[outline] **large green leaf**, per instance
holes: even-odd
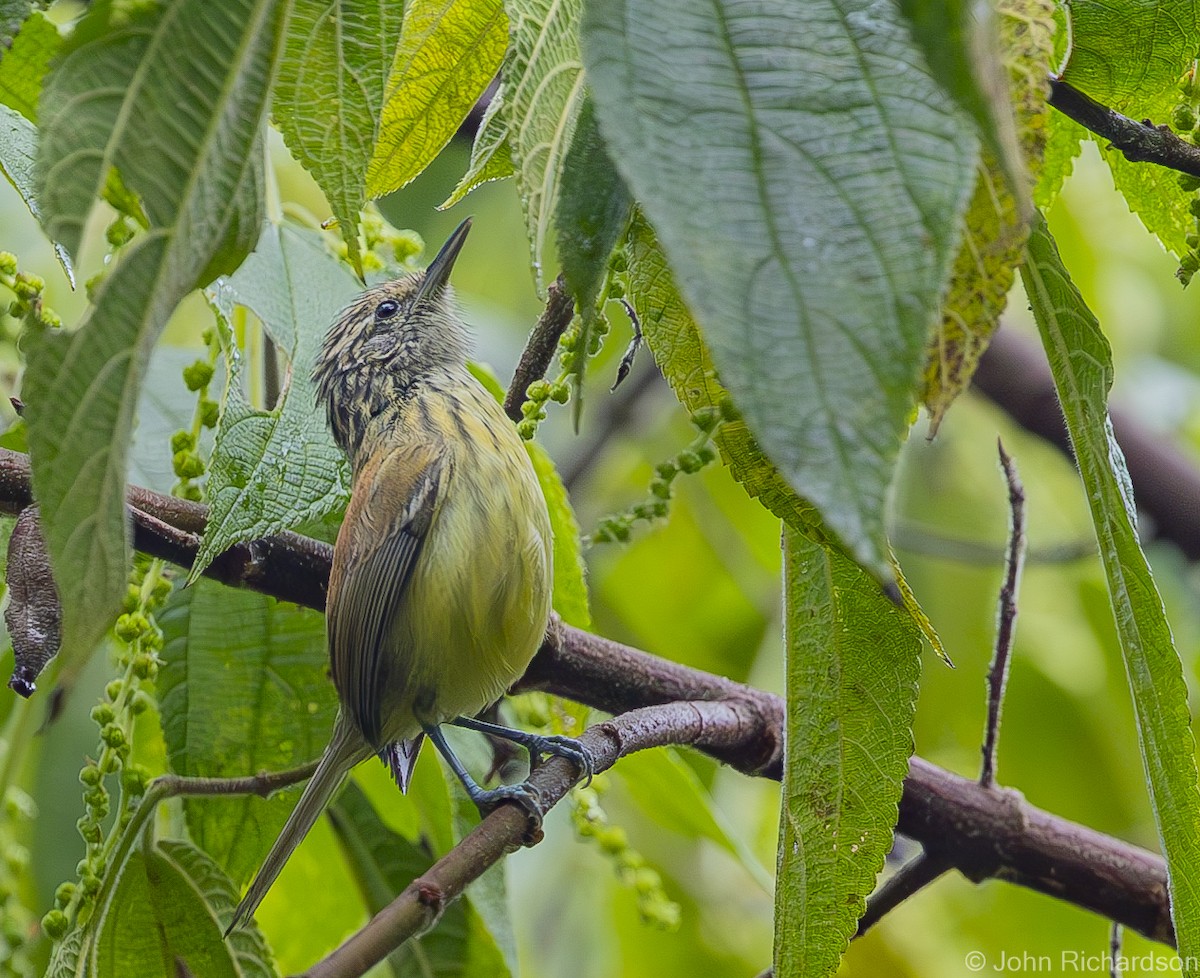
[[[267,978],[273,973],[268,950],[252,925],[227,943],[221,933],[232,918],[234,899],[232,884],[199,852],[187,843],[170,842],[131,853],[111,900],[102,909],[93,946],[87,955],[85,975],[101,978],[136,975],[140,978],[176,978],[180,963],[193,975],[215,978]]]
[[[67,671],[77,668],[107,628],[125,590],[129,554],[124,511],[127,457],[135,404],[151,346],[184,294],[238,265],[252,245],[262,223],[262,128],[287,7],[267,0],[235,0],[215,6],[200,0],[182,0],[169,6],[139,7],[122,26],[91,37],[59,63],[47,80],[39,107],[38,198],[49,234],[76,252],[86,219],[115,166],[127,188],[138,194],[152,226],[128,248],[106,279],[76,332],[35,332],[27,337],[28,366],[24,381],[34,485],[51,560],[63,600],[63,655]],[[88,17],[105,17],[105,5],[98,5]]]
[[[286,40],[273,107],[274,117],[292,154],[309,170],[328,199],[356,269],[361,266],[358,237],[359,214],[366,200],[366,173],[376,142],[389,73],[400,33],[401,5],[373,0],[292,0]]]
[[[366,173],[368,193],[375,198],[399,189],[416,177],[450,140],[499,69],[508,42],[508,23],[501,0],[412,0],[406,7],[400,47],[396,50],[377,144]]]
[[[792,531],[785,531],[785,663],[787,698],[786,743],[776,893],[774,965],[776,978],[821,978],[835,974],[891,845],[901,791],[913,745],[912,730],[922,637],[911,619],[885,596],[877,582],[838,551],[825,548]]]
[[[344,505],[349,493],[349,477],[344,457],[327,430],[324,412],[316,407],[311,373],[320,344],[329,325],[359,289],[351,274],[326,251],[320,234],[290,226],[267,226],[256,250],[236,272],[213,289],[215,301],[228,318],[237,304],[253,310],[291,366],[278,404],[270,410],[254,409],[236,384],[230,385],[216,436],[206,489],[210,505],[209,520],[191,576],[193,581],[210,561],[234,543],[268,535],[324,516]]]
[[[1141,112],[1146,99],[1174,88],[1198,50],[1197,38],[1200,34],[1200,5],[1194,0],[1072,0],[1068,6],[1071,46],[1059,77],[1093,98],[1129,115]]]
[[[1022,278],[1045,346],[1091,512],[1133,700],[1143,761],[1160,840],[1167,861],[1171,911],[1184,975],[1200,975],[1200,795],[1186,684],[1163,604],[1138,539],[1132,485],[1107,412],[1107,399],[1113,378],[1110,348],[1097,322],[1070,279],[1044,221],[1037,220],[1030,238]]]
[[[508,145],[519,189],[536,279],[541,282],[543,248],[557,208],[565,156],[571,143],[584,92],[583,66],[579,48],[579,28],[582,0],[504,0],[510,23],[510,51],[504,70],[507,90],[500,111],[507,116]]]
[[[599,121],[614,160],[657,232],[687,304],[699,322],[720,373],[758,440],[794,489],[813,503],[858,559],[881,577],[890,576],[884,530],[884,504],[899,447],[909,425],[924,348],[957,244],[957,222],[972,184],[978,144],[971,127],[934,81],[893,6],[861,0],[825,0],[765,7],[736,0],[721,0],[699,7],[685,0],[617,0],[586,6],[583,22],[584,56]]]
[[[329,739],[337,698],[326,676],[325,631],[322,615],[248,591],[231,589],[203,578],[191,587],[177,590],[159,618],[165,641],[159,685],[161,719],[171,770],[183,775],[232,777],[292,768],[318,756]],[[190,798],[184,803],[191,835],[238,884],[244,882],[258,867],[264,852],[273,842],[298,797],[295,791],[270,797]]]
[[[17,110],[32,122],[36,122],[37,104],[43,81],[51,60],[57,53],[61,45],[61,38],[56,26],[41,11],[34,11],[21,25],[20,30],[7,52],[3,50],[4,45],[0,41],[0,102]]]

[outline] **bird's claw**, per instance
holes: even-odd
[[[482,817],[486,817],[503,804],[512,803],[521,808],[529,818],[529,826],[524,841],[525,845],[532,845],[539,841],[542,835],[543,810],[539,796],[535,788],[527,783],[514,785],[503,785],[493,789],[479,791],[472,798]]]
[[[561,735],[538,736],[536,745],[530,749],[531,768],[535,768],[541,763],[543,755],[562,757],[576,765],[583,775],[585,787],[591,783],[594,774],[595,762],[592,752],[578,739]]]

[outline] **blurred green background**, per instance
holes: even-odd
[[[984,699],[1008,514],[994,443],[1000,435],[1019,466],[1027,490],[1030,547],[1000,749],[999,775],[1035,805],[1146,846],[1155,846],[1128,695],[1102,577],[1091,548],[1091,526],[1074,470],[1061,454],[1019,430],[991,404],[970,393],[952,411],[932,444],[920,422],[904,451],[892,518],[898,554],[910,581],[958,667],[952,671],[926,654],[915,737],[921,755],[967,777],[978,770]],[[638,789],[662,775],[662,763],[630,758],[605,779],[604,809],[663,878],[683,913],[678,931],[662,931],[640,921],[635,892],[618,880],[610,857],[576,836],[564,806],[550,815],[543,844],[510,857],[507,868],[522,973],[528,976],[749,976],[769,965],[778,789],[681,754],[741,851],[741,858],[704,838],[688,820],[664,815],[668,800]],[[781,690],[779,526],[716,466],[681,480],[669,522],[639,529],[631,544],[598,546],[587,553],[595,630],[669,658],[776,691]],[[1113,400],[1193,452],[1200,449],[1200,291],[1180,289],[1172,260],[1127,211],[1090,144],[1049,218],[1069,269],[1113,343],[1118,378]],[[1108,945],[1108,921],[997,881],[977,886],[951,874],[907,903],[851,948],[842,969],[845,975],[961,975],[969,952],[980,951],[991,969],[1006,955],[1047,956],[1043,973],[1080,973],[1063,954],[1100,954]],[[540,310],[513,183],[486,184],[449,213],[435,211],[466,167],[469,147],[457,139],[414,184],[380,204],[389,221],[420,232],[431,253],[464,215],[475,216],[474,230],[455,272],[455,286],[477,334],[478,355],[507,383],[526,333]],[[655,465],[691,439],[687,417],[652,370],[646,350],[626,386],[607,393],[631,330],[616,307],[607,349],[593,364],[581,430],[573,432],[567,411],[554,410],[541,436],[565,476],[584,532],[602,516],[641,501]],[[96,735],[87,713],[110,673],[98,655],[60,720],[38,739],[20,777],[41,810],[27,844],[34,860],[29,902],[41,913],[82,854],[78,770]],[[299,852],[259,915],[285,972],[305,967],[363,920],[324,822]],[[189,301],[175,316],[156,355],[142,411],[133,478],[165,492],[170,488],[171,399],[180,366],[193,358],[209,313],[200,301]],[[85,302],[69,289],[44,239],[16,195],[0,186],[0,245],[48,280],[47,301],[70,324]],[[1150,553],[1193,689],[1200,632],[1196,571],[1169,546],[1151,545]],[[270,147],[282,199],[321,220],[330,213],[318,190],[276,138]],[[0,390],[20,390],[15,347],[0,343]],[[1141,974],[1157,973],[1171,952],[1130,937],[1127,952],[1158,955]],[[96,270],[104,220],[96,219],[79,281]],[[1032,333],[1023,296],[1013,295],[1006,327]],[[384,771],[368,764],[359,770],[374,799],[387,798]],[[140,737],[143,756],[162,749],[150,715]],[[14,704],[6,689],[0,697],[0,721]],[[0,404],[0,428],[13,420],[5,398]],[[0,658],[0,674],[12,668],[10,651]]]

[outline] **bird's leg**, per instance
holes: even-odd
[[[539,837],[542,818],[542,809],[535,789],[525,783],[517,785],[503,785],[494,789],[484,789],[473,779],[452,749],[438,726],[431,724],[423,726],[424,732],[461,782],[472,801],[484,817],[502,803],[511,801],[522,807],[531,819],[530,838]]]
[[[541,762],[543,755],[550,755],[562,757],[574,763],[585,777],[585,786],[591,781],[594,771],[594,759],[589,749],[578,739],[560,735],[538,735],[470,717],[461,716],[447,722],[459,727],[480,732],[516,743],[528,750],[531,770],[535,769]]]

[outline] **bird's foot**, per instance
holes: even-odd
[[[575,764],[583,775],[585,788],[590,783],[594,775],[595,759],[589,748],[576,738],[560,735],[530,735],[530,740],[527,745],[530,755],[531,769],[536,769],[547,755],[561,757]]]
[[[483,818],[504,804],[513,804],[522,809],[528,817],[529,825],[523,842],[527,847],[541,841],[543,813],[541,802],[537,790],[527,783],[514,785],[505,785],[492,789],[478,789],[471,793],[471,798]]]

